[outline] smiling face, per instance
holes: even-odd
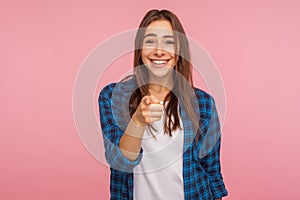
[[[157,20],[150,23],[146,30],[144,37],[141,55],[143,63],[146,65],[151,74],[158,78],[161,77],[161,78],[167,75],[175,65],[176,61],[175,50],[175,40],[173,32],[172,27],[169,21],[163,20]]]

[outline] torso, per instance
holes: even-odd
[[[180,199],[184,200],[183,174],[182,176],[183,160],[182,161],[183,148],[183,130],[178,129],[172,132],[172,137],[171,137],[163,132],[164,117],[162,117],[160,121],[153,123],[153,127],[156,128],[157,132],[153,132],[156,138],[154,138],[147,128],[143,136],[142,146],[144,154],[140,164],[134,168],[134,200],[138,200],[142,199],[144,200],[163,199],[167,200]]]

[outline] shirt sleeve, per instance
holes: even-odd
[[[112,99],[111,99],[115,83],[112,83],[102,89],[99,96],[98,101],[99,106],[100,120],[102,131],[105,149],[105,156],[107,161],[111,168],[115,169],[121,173],[131,173],[134,167],[140,163],[143,153],[142,149],[137,159],[133,161],[126,158],[122,153],[119,147],[119,143],[122,136],[124,132],[118,125],[115,118],[114,114],[112,110],[112,104],[111,106]]]
[[[202,146],[204,147],[204,151],[199,151],[199,155],[201,162],[201,164],[207,173],[209,178],[211,191],[215,200],[216,199],[229,195],[227,191],[224,184],[223,179],[221,172],[220,158],[221,136],[220,125],[218,115],[213,97],[210,97],[210,106],[207,106],[211,108],[208,112],[208,118],[205,136]]]

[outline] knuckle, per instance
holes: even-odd
[[[145,111],[143,111],[141,112],[144,117],[145,117],[149,114]]]

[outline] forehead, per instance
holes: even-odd
[[[146,29],[145,34],[145,35],[150,33],[154,33],[155,34],[159,37],[160,36],[168,35],[172,35],[173,37],[173,30],[171,25],[169,21],[163,20],[158,20],[150,23]]]

